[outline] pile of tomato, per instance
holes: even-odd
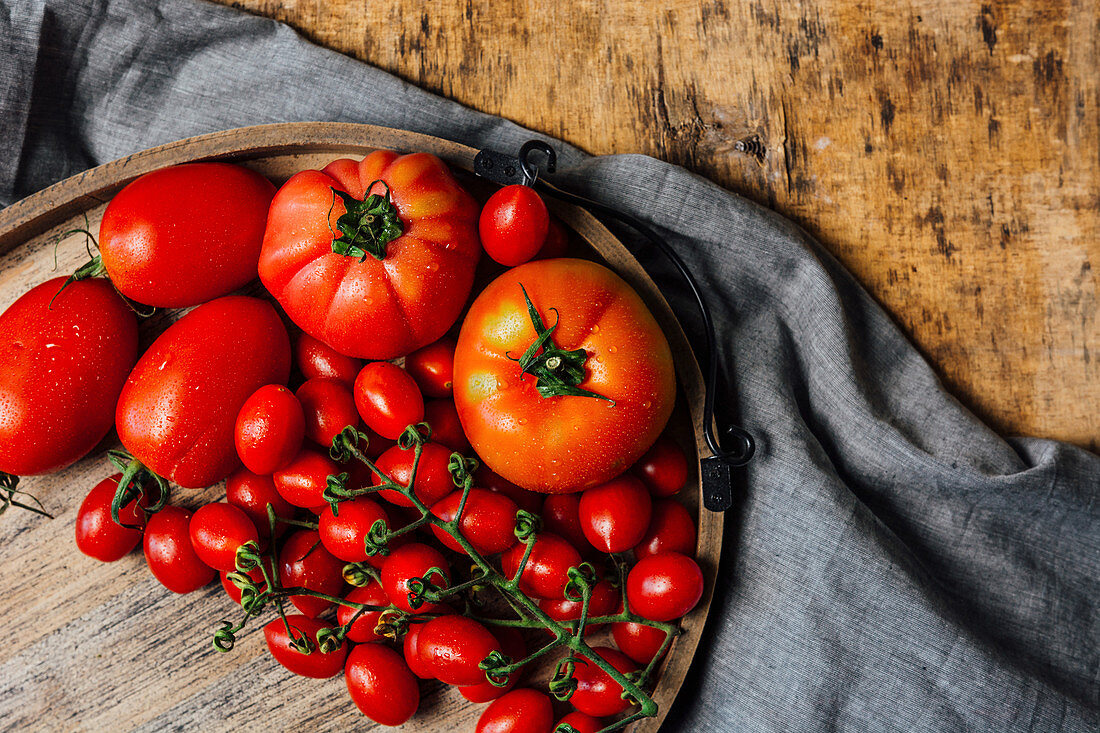
[[[1,315],[0,455],[5,503],[30,507],[14,477],[59,471],[89,453],[113,427],[123,447],[108,454],[119,470],[92,488],[78,511],[75,534],[80,552],[103,561],[117,561],[141,543],[152,576],[174,593],[190,593],[218,579],[243,616],[215,632],[214,644],[225,652],[248,622],[265,614],[264,637],[273,658],[293,673],[314,679],[343,675],[354,705],[379,724],[401,725],[417,711],[422,679],[454,685],[467,700],[488,704],[477,733],[613,730],[656,711],[647,690],[684,617],[704,594],[694,519],[677,497],[690,475],[685,452],[665,431],[676,396],[672,356],[661,330],[636,293],[610,269],[567,256],[568,236],[531,187],[506,186],[480,206],[436,156],[376,151],[360,161],[344,159],[294,175],[279,189],[249,169],[222,163],[187,164],[150,173],[127,185],[108,205],[98,234],[99,256],[71,278],[51,280],[31,290]],[[139,354],[135,305],[189,309]],[[225,500],[188,509],[172,500],[172,487],[205,488],[225,480]],[[539,658],[555,663],[543,688],[517,686]],[[270,299],[232,294],[258,276]]]

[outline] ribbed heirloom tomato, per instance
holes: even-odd
[[[459,185],[441,160],[427,153],[402,155],[389,151],[375,151],[359,162],[348,159],[335,160],[321,171],[309,170],[296,174],[278,191],[271,205],[259,266],[260,278],[297,326],[342,354],[370,359],[389,359],[409,353],[440,338],[453,325],[466,301],[481,250],[477,233],[478,205]]]
[[[459,417],[474,450],[497,473],[522,487],[546,493],[566,493],[603,483],[626,470],[657,438],[670,416],[676,392],[671,351],[662,331],[637,294],[617,275],[597,263],[575,259],[534,261],[503,273],[478,296],[465,318],[456,348],[454,395]]]

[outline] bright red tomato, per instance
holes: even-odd
[[[680,618],[694,608],[701,598],[704,590],[704,580],[701,570],[693,559],[680,553],[672,552],[643,558],[630,571],[627,578],[627,599],[633,612],[647,619],[664,622]]]
[[[267,475],[286,465],[297,455],[305,434],[305,422],[302,405],[292,392],[283,385],[272,384],[261,387],[246,400],[237,417],[234,434],[237,453],[246,468],[256,474]]]
[[[335,557],[324,548],[316,530],[299,530],[288,537],[279,554],[280,576],[283,586],[305,588],[332,596],[341,596],[345,584],[342,574],[344,562]],[[294,595],[289,598],[303,614],[311,618],[315,618],[332,606],[332,602],[312,596]]]
[[[636,293],[618,276],[603,266],[579,258],[535,261],[504,272],[478,296],[463,322],[455,354],[455,402],[465,432],[476,453],[497,473],[522,487],[546,493],[567,493],[605,483],[624,471],[648,449],[668,421],[675,400],[675,379],[671,350],[660,327]],[[518,361],[539,336],[524,297],[524,289],[546,330],[557,325],[548,341],[523,369]],[[591,393],[577,396],[575,388]]]
[[[451,337],[445,337],[433,343],[409,354],[405,358],[404,368],[413,377],[425,397],[433,398],[447,398],[453,395],[453,369],[455,342]]]
[[[615,715],[625,710],[632,703],[621,698],[624,689],[605,672],[589,660],[581,657],[573,672],[577,687],[569,702],[580,712],[596,717],[605,717]],[[619,651],[609,647],[596,647],[592,650],[619,672],[626,673],[636,671],[637,667],[631,660]]]
[[[655,497],[669,497],[680,491],[686,483],[688,476],[688,461],[684,452],[677,443],[667,436],[661,436],[631,469],[647,486]]]
[[[417,653],[424,665],[434,677],[448,684],[463,686],[474,685],[486,681],[486,674],[478,665],[493,651],[503,651],[500,642],[484,625],[468,617],[459,615],[444,615],[428,621],[420,630],[416,643]]]
[[[549,224],[549,214],[545,204],[533,188],[523,185],[509,185],[495,192],[487,201],[481,212],[479,220],[479,232],[485,252],[495,261],[509,267],[516,266],[531,260],[546,242]]]
[[[492,555],[504,552],[516,544],[515,530],[517,506],[512,500],[503,495],[481,489],[474,488],[469,491],[459,527],[462,534],[481,555]],[[452,493],[434,504],[431,508],[432,513],[444,521],[454,521],[462,496],[461,490]],[[443,545],[457,552],[464,552],[460,544],[450,535],[432,524],[432,531]]]
[[[444,604],[423,603],[418,609],[413,609],[408,598],[410,591],[407,581],[416,577],[423,578],[430,568],[436,567],[443,571],[445,577],[441,579],[436,573],[429,579],[433,585],[445,587],[449,584],[450,570],[448,562],[438,550],[421,543],[411,542],[394,550],[386,557],[381,569],[382,586],[387,596],[394,605],[407,612],[429,613],[442,613],[448,610]]]
[[[317,378],[335,378],[349,386],[353,385],[355,378],[362,367],[361,360],[340,354],[325,343],[303,332],[295,343],[295,361],[306,380]]]
[[[367,562],[376,567],[381,567],[384,558],[380,556],[367,556],[365,548],[365,539],[376,521],[383,520],[390,527],[390,518],[380,504],[367,496],[361,496],[339,504],[339,514],[335,515],[327,504],[319,516],[319,534],[324,545],[333,555],[346,562]]]
[[[181,594],[189,593],[208,584],[216,576],[216,572],[200,560],[191,543],[189,532],[191,514],[182,508],[169,505],[150,517],[144,532],[144,552],[147,563],[155,578],[171,591]]]
[[[469,294],[480,251],[477,230],[478,204],[458,185],[442,161],[427,153],[400,156],[391,151],[375,151],[359,162],[337,160],[322,171],[308,170],[294,175],[278,192],[271,206],[259,267],[260,278],[295,323],[342,354],[369,359],[391,359],[409,353],[440,338],[454,324]]]
[[[323,507],[325,503],[323,493],[326,489],[328,476],[341,474],[343,470],[325,454],[313,448],[303,447],[296,458],[288,465],[273,474],[274,485],[278,492],[286,501],[295,506],[312,509]]]
[[[555,729],[563,725],[569,725],[578,733],[597,733],[602,730],[605,726],[599,719],[589,715],[575,711],[561,718],[556,725]]]
[[[543,504],[544,495],[524,489],[505,479],[491,470],[487,465],[482,462],[475,472],[475,481],[476,485],[491,491],[505,495],[512,499],[519,508],[534,514],[538,514]]]
[[[554,534],[542,531],[537,537],[519,583],[520,589],[530,596],[548,599],[562,599],[568,579],[567,572],[570,567],[577,566],[583,561],[576,549],[565,540]],[[502,563],[505,576],[510,579],[515,577],[525,550],[525,545],[519,542],[502,556]]]
[[[360,421],[351,389],[346,383],[334,378],[317,378],[308,380],[300,386],[295,394],[300,402],[305,416],[305,434],[308,439],[327,449],[332,446],[333,440],[348,425],[359,427]]]
[[[99,250],[103,265],[118,291],[135,301],[158,307],[178,308],[196,305],[227,294],[255,279],[269,206],[276,188],[260,174],[233,164],[205,162],[173,166],[145,174],[123,188],[106,207],[100,227]]]
[[[553,494],[545,496],[540,515],[543,521],[543,530],[559,535],[568,541],[584,555],[591,555],[595,549],[585,536],[580,521],[579,509],[580,501],[580,494]]]
[[[228,572],[219,573],[222,586],[226,593],[235,603],[240,604],[242,599],[242,591],[228,577]],[[260,567],[255,567],[247,573],[248,577],[257,584],[261,591],[266,589],[266,582]],[[268,563],[269,570],[270,573],[270,564]],[[265,558],[265,563],[268,562]]]
[[[659,629],[639,623],[627,622],[625,623],[612,623],[612,632],[614,640],[619,649],[634,661],[640,664],[648,664],[657,655],[665,641],[666,634]]]
[[[413,493],[422,502],[429,507],[456,489],[448,467],[452,451],[436,443],[429,442],[422,446],[419,462],[416,466],[415,482]],[[407,486],[413,477],[414,457],[414,449],[404,449],[396,446],[386,451],[375,464],[382,473],[401,485]],[[412,501],[395,489],[388,489],[378,492],[378,496],[393,504],[403,507],[413,507]],[[380,485],[382,481],[376,474],[373,478],[373,485]]]
[[[403,655],[407,664],[414,675],[422,679],[434,679],[432,672],[420,658],[418,645],[419,633],[425,623],[410,623],[403,640]]]
[[[192,516],[189,523],[189,533],[195,552],[203,563],[219,571],[228,572],[236,569],[236,555],[239,548],[247,542],[258,543],[258,532],[252,521],[244,511],[234,505],[226,503],[210,503],[199,508]]]
[[[593,588],[589,603],[588,619],[614,614],[619,608],[621,600],[619,591],[607,580],[601,580]],[[543,600],[539,601],[540,608],[553,619],[560,622],[571,622],[579,620],[583,609],[583,603],[579,601],[571,601],[565,598],[558,600]],[[602,625],[586,625],[586,635],[599,629]]]
[[[502,687],[498,687],[487,679],[477,685],[461,686],[458,691],[469,702],[482,703],[497,699],[513,688],[521,678],[524,668],[520,669],[511,674],[507,683]],[[527,657],[527,648],[522,636],[517,629],[506,627],[490,629],[500,643],[503,653],[514,662],[521,661]]]
[[[345,659],[348,653],[348,644],[344,641],[335,651],[324,653],[320,651],[317,636],[318,630],[332,628],[332,624],[298,615],[288,615],[286,625],[281,618],[276,618],[264,626],[264,634],[267,645],[273,657],[283,666],[296,675],[319,679],[330,678],[340,673],[344,668]],[[307,637],[312,645],[312,653],[305,654],[290,646],[290,639],[287,633],[287,624],[294,630],[296,638]]]
[[[388,726],[400,726],[415,714],[420,698],[418,682],[400,655],[390,648],[379,644],[369,643],[357,645],[348,656],[345,669],[345,679],[351,697],[360,711],[375,722]]]
[[[554,726],[554,715],[552,703],[548,695],[530,688],[521,688],[510,691],[496,700],[485,709],[479,719],[475,733],[551,733]]]
[[[286,382],[290,370],[290,344],[285,328],[271,304],[251,297],[229,296],[200,305],[168,328],[141,357],[123,388],[116,411],[116,426],[120,440],[129,452],[152,471],[186,488],[208,487],[224,479],[240,465],[234,442],[235,422],[243,404],[260,386]]]
[[[453,451],[465,454],[469,453],[470,445],[464,433],[453,401],[449,399],[440,399],[426,401],[424,419],[431,428],[431,440],[441,444]]]
[[[226,481],[226,502],[242,509],[252,521],[260,537],[270,539],[270,525],[267,509],[269,503],[277,516],[288,519],[293,518],[297,510],[277,492],[272,476],[259,475],[242,468],[230,475]],[[276,522],[276,535],[282,534],[288,525]]]
[[[78,510],[75,525],[76,546],[84,555],[106,562],[117,561],[134,549],[142,538],[142,530],[128,528],[115,523],[111,516],[111,506],[122,474],[116,474],[98,483],[87,495]],[[147,520],[139,506],[139,501],[131,501],[119,510],[120,523],[143,527]],[[147,506],[149,502],[143,499],[140,503]]]
[[[638,479],[629,475],[623,475],[604,484],[585,490],[581,496],[578,509],[581,528],[588,541],[598,550],[608,553],[622,552],[630,549],[640,542],[648,529],[652,514],[652,504],[650,494]]]
[[[695,524],[689,512],[683,505],[672,499],[660,499],[654,502],[650,525],[645,535],[634,548],[634,554],[637,559],[669,552],[675,552],[694,557],[696,548],[697,532]]]
[[[383,437],[393,440],[397,440],[409,425],[421,422],[424,418],[424,402],[418,386],[409,374],[398,366],[388,362],[373,362],[366,365],[357,376],[354,387],[355,404],[366,425]]]
[[[347,624],[355,618],[347,633],[347,638],[353,641],[362,643],[382,640],[383,638],[374,632],[383,611],[364,611],[360,614],[358,608],[348,605],[337,605],[337,621],[342,626]],[[381,607],[389,606],[389,600],[381,586],[378,582],[371,580],[366,586],[358,587],[349,592],[345,597],[347,601]]]
[[[34,475],[55,472],[75,462],[93,449],[112,428],[115,403],[138,354],[137,318],[106,280],[95,279],[73,282],[59,294],[66,278],[55,278],[31,289],[0,315],[0,440],[0,471],[15,475]]]

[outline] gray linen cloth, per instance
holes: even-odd
[[[955,401],[890,319],[837,262],[794,224],[679,168],[641,155],[591,157],[561,145],[562,169],[556,183],[650,222],[677,247],[699,278],[716,315],[725,378],[737,400],[724,406],[758,437],[759,452],[746,472],[738,505],[727,517],[727,542],[711,619],[694,670],[664,728],[670,731],[757,730],[1043,731],[1100,729],[1100,457],[1048,439],[1000,438]],[[145,148],[191,135],[251,124],[313,120],[365,122],[423,132],[480,147],[514,150],[532,134],[513,124],[440,99],[369,66],[307,43],[284,25],[194,0],[0,0],[0,204],[6,205],[68,175]],[[640,255],[687,323],[695,318],[679,284],[642,245]]]

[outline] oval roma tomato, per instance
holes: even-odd
[[[313,619],[300,615],[287,615],[285,624],[282,618],[276,618],[264,626],[265,641],[273,657],[283,666],[295,674],[306,677],[320,679],[333,677],[344,669],[344,664],[348,651],[348,645],[344,641],[335,651],[324,653],[320,651],[316,633],[322,629],[333,628],[330,623]],[[290,638],[287,632],[287,625],[293,630],[296,638],[307,637],[312,644],[312,653],[304,654],[290,645]]]
[[[228,577],[229,573],[222,571],[219,575],[223,589],[231,599],[235,603],[239,605],[242,599],[242,590],[233,583]],[[266,582],[263,575],[263,571],[257,566],[251,570],[246,574],[258,587],[261,592],[266,589]],[[271,572],[271,566],[270,561],[264,558],[270,574]]]
[[[425,668],[429,670],[435,678],[447,684],[463,686],[474,685],[486,681],[486,674],[478,665],[494,651],[503,651],[500,643],[492,633],[481,623],[468,617],[459,615],[444,615],[428,621],[420,630],[416,643],[416,651]]]
[[[375,631],[382,611],[374,611],[364,610],[361,614],[358,608],[348,605],[342,605],[337,606],[337,621],[342,626],[351,623],[347,633],[347,638],[354,642],[361,643],[383,640]],[[354,603],[359,603],[379,607],[389,607],[389,600],[378,581],[372,580],[365,586],[355,588],[345,596],[345,600]]]
[[[481,555],[492,555],[504,552],[516,544],[515,530],[517,505],[505,495],[482,489],[472,488],[467,497],[459,527],[463,536]],[[432,513],[441,520],[449,522],[454,520],[462,497],[462,491],[458,490],[438,501],[431,508]],[[462,547],[452,536],[433,524],[431,530],[443,545],[456,552],[464,553]]]
[[[589,602],[588,619],[614,614],[621,606],[620,592],[607,580],[601,580],[593,587]],[[583,603],[579,601],[572,601],[564,598],[559,600],[542,600],[537,604],[549,616],[558,622],[571,622],[579,620],[583,609]],[[586,624],[586,636],[602,626]]]
[[[604,484],[585,490],[581,496],[578,509],[580,525],[585,537],[596,549],[606,553],[617,553],[631,549],[641,541],[649,527],[652,513],[652,502],[649,492],[638,479],[630,475],[622,475]]]
[[[612,623],[612,634],[615,642],[619,649],[634,661],[640,664],[648,664],[657,655],[665,641],[667,635],[659,629],[639,623],[627,622]]]
[[[201,561],[191,543],[189,529],[191,514],[182,508],[169,505],[150,517],[146,525],[144,536],[144,552],[148,567],[156,579],[173,592],[181,594],[189,593],[208,584],[216,575],[216,571]]]
[[[347,426],[359,427],[360,421],[351,389],[346,383],[334,378],[316,378],[308,380],[300,386],[295,394],[301,404],[305,418],[305,437],[326,449],[331,447],[334,439]]]
[[[577,711],[596,717],[604,717],[616,715],[630,706],[631,702],[622,698],[623,688],[605,672],[589,660],[581,656],[573,673],[578,686],[569,701]],[[635,663],[616,649],[608,647],[596,647],[592,650],[618,671],[625,674],[637,670]]]
[[[313,530],[299,530],[288,537],[279,554],[279,573],[283,586],[305,588],[332,596],[340,596],[345,585],[342,574],[344,563],[327,551],[321,542],[318,532]],[[313,596],[293,595],[289,600],[306,616],[314,619],[334,604],[330,601]]]
[[[418,682],[400,655],[388,647],[374,643],[358,644],[348,656],[345,668],[345,679],[351,698],[361,712],[374,721],[387,726],[400,726],[414,715],[418,707],[420,696]]]
[[[247,399],[238,414],[234,432],[237,453],[246,468],[256,474],[270,474],[286,465],[297,455],[305,435],[305,420],[302,405],[294,394],[284,385],[264,385]]]
[[[488,702],[502,696],[516,685],[521,677],[525,667],[521,667],[510,675],[504,686],[497,686],[487,679],[479,684],[459,687],[459,692],[467,701],[478,703]],[[503,653],[514,662],[521,661],[527,657],[527,647],[522,635],[517,629],[508,627],[498,627],[491,630],[500,643]]]
[[[598,718],[576,711],[566,715],[558,721],[555,728],[562,726],[564,724],[570,725],[577,733],[599,733],[605,726]]]
[[[362,366],[362,361],[341,354],[324,343],[303,332],[295,343],[295,362],[305,379],[324,378],[333,378],[338,379],[351,387]]]
[[[543,532],[538,535],[523,571],[519,584],[520,589],[528,595],[542,599],[562,599],[568,579],[568,568],[580,565],[581,557],[577,550],[565,540],[558,536],[548,532]],[[516,575],[525,550],[525,544],[518,543],[502,555],[502,565],[506,578],[513,579]]]
[[[142,540],[142,530],[125,527],[114,522],[111,516],[111,506],[122,474],[116,474],[99,482],[87,495],[78,510],[75,525],[76,546],[84,555],[106,562],[113,562],[128,554]],[[120,523],[141,527],[145,525],[146,517],[139,507],[139,502],[135,500],[122,507],[119,512]]]
[[[478,204],[460,187],[440,158],[424,153],[402,155],[389,151],[374,151],[358,163],[345,159],[334,161],[322,171],[308,170],[296,174],[278,191],[271,205],[259,266],[260,279],[299,327],[344,355],[383,361],[404,355],[439,339],[454,323],[468,298],[481,248],[477,235]]]
[[[533,188],[519,184],[502,187],[490,197],[481,211],[479,219],[479,232],[484,249],[489,256],[498,263],[511,267],[526,263],[538,253],[546,241],[549,227],[549,214],[545,204]]]
[[[399,446],[395,446],[389,449],[377,460],[376,465],[383,474],[399,484],[406,487],[414,479],[413,494],[428,507],[454,491],[455,487],[449,468],[449,462],[452,451],[436,443],[423,444],[418,464],[414,460],[415,456],[414,449],[404,449]],[[414,507],[412,501],[395,489],[388,489],[378,492],[379,497],[400,507]],[[372,484],[378,485],[382,484],[382,479],[376,475],[372,475]],[[415,478],[413,472],[414,464],[416,469]]]
[[[367,426],[386,439],[397,440],[409,425],[421,422],[424,417],[424,399],[414,379],[403,368],[388,362],[373,362],[363,367],[356,379],[354,386],[354,403]]]
[[[664,554],[651,556],[641,559],[629,572],[627,579],[627,599],[633,612],[647,619],[664,622],[680,618],[694,608],[701,598],[704,590],[704,580],[701,570],[693,559],[679,553],[670,552]]]
[[[450,570],[449,565],[441,553],[433,547],[420,543],[412,542],[391,551],[383,563],[381,570],[382,587],[392,604],[409,613],[444,613],[449,609],[443,604],[424,603],[417,609],[413,609],[409,600],[409,580],[418,577],[423,578],[431,568],[436,567],[443,571],[445,577],[441,579],[436,573],[429,580],[436,586],[445,587],[449,584]]]
[[[278,492],[271,476],[255,474],[242,467],[226,479],[226,502],[241,508],[252,521],[260,537],[270,538],[271,531],[267,508],[270,503],[277,517],[292,519],[297,509],[282,497]],[[275,526],[276,535],[282,534],[289,525],[277,522]]]
[[[189,312],[158,337],[137,363],[122,390],[116,410],[116,426],[120,440],[129,452],[152,471],[186,488],[204,488],[223,480],[240,465],[234,439],[235,421],[245,401],[263,385],[287,382],[290,368],[290,345],[286,329],[270,303],[244,296],[228,296],[204,304]]]
[[[333,555],[346,562],[367,562],[379,568],[384,560],[381,556],[367,556],[365,546],[365,539],[376,521],[381,520],[390,526],[389,516],[379,503],[365,495],[340,503],[338,516],[333,514],[330,506],[326,505],[318,518],[320,538],[325,546]]]
[[[145,174],[123,188],[107,205],[100,227],[99,247],[101,260],[112,282],[124,296],[152,306],[173,308],[193,306],[227,294],[255,278],[269,208],[276,187],[256,172],[228,163],[204,162],[174,166]]]
[[[522,688],[510,691],[490,704],[483,712],[477,724],[476,733],[551,733],[554,726],[554,715],[552,703],[548,695],[530,688]]]
[[[239,548],[247,542],[258,543],[258,533],[252,521],[244,511],[238,507],[227,503],[210,503],[199,508],[193,515],[189,523],[189,530],[191,541],[196,553],[204,564],[223,572],[236,570],[236,555]]]
[[[327,455],[313,448],[303,447],[296,458],[289,464],[273,474],[273,483],[280,496],[289,503],[297,507],[321,510],[326,504],[323,497],[329,475],[342,474],[342,469]]]
[[[461,422],[474,450],[498,474],[522,487],[546,493],[567,493],[604,483],[626,470],[648,449],[666,425],[675,400],[675,378],[671,352],[664,334],[637,294],[622,279],[603,266],[585,260],[559,259],[534,261],[503,273],[478,296],[465,318],[456,348],[454,398]],[[540,347],[539,332],[549,336]]]
[[[402,645],[404,659],[414,675],[422,679],[434,679],[432,672],[420,658],[418,645],[419,633],[425,623],[410,623],[403,640]]]
[[[0,315],[0,442],[0,471],[15,475],[34,475],[54,472],[74,463],[96,446],[113,426],[114,406],[138,354],[138,329],[134,314],[106,280],[94,279],[73,282],[60,293],[66,278],[55,278],[39,285],[24,294]]]

